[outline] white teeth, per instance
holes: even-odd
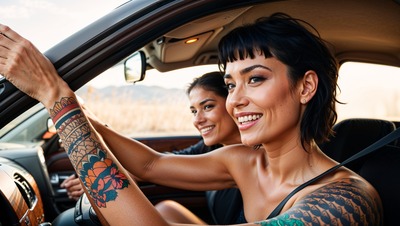
[[[238,117],[239,124],[240,123],[245,123],[251,121],[253,121],[258,119],[262,116],[260,115],[250,115],[246,116]]]
[[[200,131],[202,134],[207,132],[213,128],[212,126],[208,127],[207,127],[200,130]]]

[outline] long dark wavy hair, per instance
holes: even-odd
[[[259,18],[255,23],[242,26],[233,30],[223,37],[219,44],[219,64],[220,70],[224,72],[228,62],[232,62],[250,57],[251,59],[255,58],[255,53],[260,52],[267,58],[274,57],[283,63],[288,67],[288,77],[293,90],[298,81],[302,79],[307,71],[311,70],[315,71],[318,77],[318,84],[316,95],[311,99],[307,105],[302,119],[300,128],[302,145],[313,141],[320,143],[328,140],[329,136],[333,134],[332,127],[335,123],[337,119],[337,115],[335,105],[337,101],[336,97],[336,93],[338,73],[338,65],[328,46],[320,37],[316,29],[306,22],[302,20],[296,19],[282,13],[276,13],[269,17]],[[307,26],[313,30],[313,33],[305,27]]]

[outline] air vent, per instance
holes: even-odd
[[[15,174],[14,175],[14,181],[23,197],[25,201],[29,208],[31,208],[34,206],[36,199],[35,192],[34,194],[33,190],[29,184],[23,176],[17,173]]]

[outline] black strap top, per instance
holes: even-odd
[[[327,170],[319,175],[308,181],[304,183],[295,189],[284,199],[281,202],[271,213],[267,218],[268,219],[278,216],[284,206],[291,197],[298,192],[309,185],[313,183],[332,172],[333,172],[342,166],[343,166],[360,158],[367,155],[380,148],[391,142],[399,137],[400,137],[400,128],[399,128],[394,131],[390,133],[382,138],[361,151],[350,157],[341,163]],[[244,211],[241,212],[243,220],[246,221],[241,223],[247,223],[245,218],[244,215]],[[238,220],[241,217],[239,216]]]

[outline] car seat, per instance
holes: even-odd
[[[397,206],[400,201],[400,171],[400,147],[394,145],[399,141],[395,141],[380,149],[345,166],[359,174],[373,185],[378,192],[382,200],[384,216],[384,225],[398,225],[397,212]],[[340,122],[333,127],[335,134],[329,141],[320,145],[321,150],[330,157],[339,162],[342,162],[353,155],[362,150],[386,135],[395,130],[396,127],[394,123],[389,121],[376,119],[357,119],[344,120]]]
[[[319,145],[322,151],[330,157],[338,162],[342,162],[348,158],[362,150],[386,135],[395,130],[395,127],[394,123],[386,120],[376,119],[370,119],[354,118],[344,120],[336,124],[333,128],[335,135],[330,137],[330,141],[323,143]],[[366,157],[360,159],[345,166],[356,172],[359,171],[363,161]]]
[[[398,225],[398,205],[400,201],[400,148],[395,146],[385,146],[368,157],[361,167],[359,174],[373,185],[378,192],[382,201],[384,218],[384,225]]]
[[[393,123],[395,124],[396,128],[400,128],[400,121],[394,121]],[[398,140],[397,138],[397,144],[396,142],[397,145],[396,146],[400,147],[400,137]]]

